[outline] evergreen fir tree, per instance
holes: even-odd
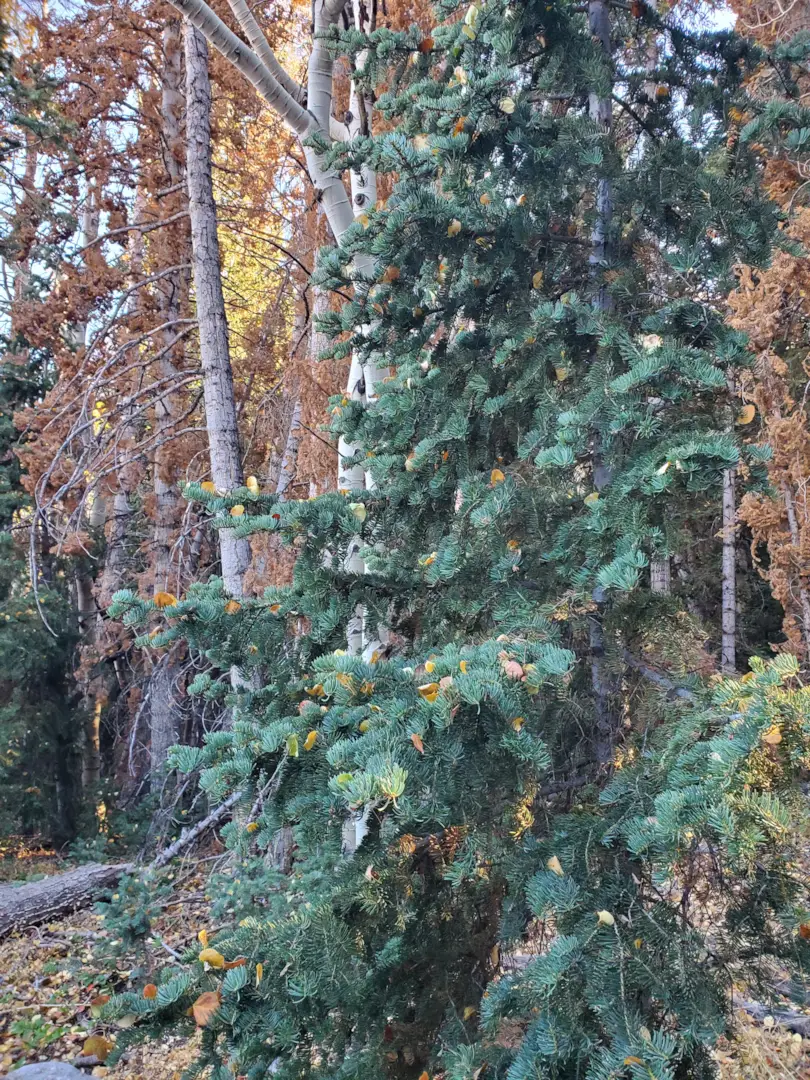
[[[208,505],[219,527],[278,532],[297,552],[293,586],[235,603],[215,580],[169,605],[118,593],[113,611],[146,628],[140,642],[155,649],[183,636],[214,665],[191,688],[235,706],[234,726],[175,754],[181,770],[202,769],[202,787],[214,801],[243,789],[243,809],[226,831],[242,862],[217,893],[217,933],[148,999],[133,993],[107,1007],[144,1017],[127,1038],[141,1038],[192,1008],[203,1027],[203,1060],[215,1075],[364,1079],[429,1075],[523,1078],[710,1077],[709,1047],[727,1024],[725,991],[753,954],[807,963],[807,896],[788,868],[797,779],[807,752],[808,691],[797,687],[794,658],[754,664],[749,676],[630,705],[619,674],[639,635],[638,612],[646,608],[679,624],[675,601],[650,595],[648,565],[687,544],[690,514],[719,498],[722,470],[743,466],[754,476],[765,451],[736,442],[733,371],[749,362],[744,337],[724,324],[722,302],[737,262],[764,263],[779,236],[776,210],[760,192],[757,152],[727,130],[757,52],[735,35],[696,33],[646,5],[491,2],[463,10],[444,4],[431,37],[412,32],[335,35],[333,48],[364,60],[390,130],[334,151],[336,167],[367,165],[392,177],[392,195],[357,222],[342,248],[322,254],[318,283],[354,296],[323,322],[338,357],[359,351],[377,395],[368,409],[346,398],[332,402],[331,430],[358,449],[351,463],[366,469],[367,490],[284,503],[248,487],[221,495],[193,483],[186,494]],[[286,825],[296,840],[291,874],[275,872],[260,857]],[[361,612],[368,642],[379,624],[384,646],[353,655],[345,651],[346,625]],[[723,897],[708,934],[698,896]],[[258,677],[233,691],[227,673],[235,663]],[[366,571],[352,570],[358,542]]]

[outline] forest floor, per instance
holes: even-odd
[[[89,910],[10,937],[0,947],[0,1075],[26,1064],[46,1060],[76,1061],[89,1038],[100,1035],[115,1043],[115,1027],[100,1026],[94,1017],[94,1000],[126,987],[128,979],[154,973],[173,960],[169,950],[180,952],[196,941],[198,930],[207,924],[207,907],[202,878],[187,870],[176,876],[177,887],[165,904],[155,929],[154,944],[146,955],[104,959],[106,933],[99,916]],[[739,1012],[734,1040],[722,1040],[715,1052],[721,1080],[810,1080],[810,1041],[771,1025],[768,1017],[761,1025]],[[184,1069],[195,1060],[198,1037],[192,1032],[129,1050],[113,1068],[102,1064],[85,1068],[89,1074],[114,1080],[179,1080]],[[24,877],[57,871],[63,868],[58,860],[28,852]],[[0,859],[0,883],[20,877],[21,861]]]

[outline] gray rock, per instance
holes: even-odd
[[[26,1065],[8,1075],[9,1080],[43,1080],[87,1080],[87,1075],[66,1062],[58,1061],[51,1061]],[[8,1080],[4,1076],[1,1080]]]

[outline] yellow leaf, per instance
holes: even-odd
[[[252,822],[248,823],[245,830],[249,833],[255,833],[259,828],[259,824],[253,820]]]
[[[318,733],[317,731],[313,729],[308,734],[304,742],[304,747],[305,751],[310,751],[313,747],[317,739]]]
[[[485,191],[479,198],[479,203],[485,206],[490,205],[491,201],[490,195]]]
[[[637,1064],[642,1065],[644,1064],[643,1060],[635,1056],[629,1056],[624,1059],[623,1065]]]
[[[500,111],[510,116],[515,111],[516,105],[515,101],[509,97],[504,97],[499,104]]]
[[[460,671],[465,674],[467,673],[468,669],[468,663],[466,660],[462,660],[459,664]]]
[[[367,732],[370,725],[368,719],[364,719],[358,726],[358,730],[363,733]]]
[[[319,697],[324,695],[324,688],[322,684],[319,683],[310,688],[306,688],[306,692],[311,695]]]
[[[241,608],[241,604],[237,601],[231,598],[225,605],[224,610],[226,614],[236,614]]]
[[[370,220],[367,214],[362,213],[355,218],[361,225],[365,229],[369,226]]]
[[[198,938],[199,942],[203,945],[203,949],[208,947],[208,933],[206,929],[201,929],[198,933]]]
[[[511,723],[514,730],[520,732],[525,722],[525,717],[519,716],[512,719]]]
[[[420,754],[424,754],[424,748],[423,741],[421,737],[418,733],[413,733],[410,737],[412,742],[414,746]]]
[[[475,4],[471,4],[466,13],[464,21],[466,25],[474,27],[477,22],[479,14],[479,7]]]
[[[225,961],[223,955],[214,948],[209,947],[203,949],[198,956],[201,963],[206,963],[211,967],[217,969],[225,968]]]
[[[365,522],[367,515],[367,510],[365,505],[361,503],[350,503],[349,507],[352,513],[359,522]]]
[[[160,591],[156,593],[153,599],[156,607],[162,609],[175,606],[178,602],[176,597],[172,593]]]
[[[453,219],[448,226],[447,231],[447,235],[451,237],[456,236],[460,232],[462,227],[461,222],[457,219]]]
[[[200,486],[205,492],[210,493],[216,493],[216,488],[215,484],[211,481],[203,481]]]
[[[558,857],[554,854],[547,862],[547,868],[555,874],[559,876],[564,876],[564,871]]]
[[[594,506],[598,502],[599,498],[599,494],[597,492],[593,492],[586,496],[583,503],[587,506]]]
[[[437,556],[437,552],[432,552],[430,555],[424,556],[419,559],[419,565],[426,567],[432,565],[435,561]]]
[[[502,482],[505,480],[505,475],[499,468],[495,468],[491,471],[490,478],[490,482],[493,486]]]
[[[467,25],[462,25],[462,32],[469,40],[473,41],[476,37],[476,32],[471,26]]]
[[[568,370],[564,367],[558,366],[554,368],[555,372],[555,375],[558,382],[562,382],[566,380],[568,376]]]
[[[639,949],[641,948],[643,943],[641,938],[636,938],[634,941],[634,948]]]
[[[534,289],[538,289],[542,286],[544,278],[543,270],[539,270],[534,273],[532,280],[532,286]]]
[[[431,1080],[427,1071],[423,1071],[420,1075],[419,1080]]]
[[[298,756],[299,750],[299,740],[297,734],[293,733],[286,738],[286,747],[290,756],[294,758]]]
[[[763,742],[769,745],[778,745],[782,740],[782,735],[780,727],[777,725],[772,725],[761,737]]]
[[[739,411],[737,415],[736,422],[739,425],[745,425],[749,424],[754,420],[756,413],[756,406],[753,404],[745,404]]]
[[[452,130],[452,133],[455,137],[463,132],[467,120],[467,116],[461,116],[455,123]],[[460,222],[459,225],[460,228]]]
[[[497,967],[499,964],[500,955],[499,948],[497,942],[492,948],[490,952],[490,960],[493,967]]]
[[[601,910],[596,913],[598,921],[600,924],[611,927],[615,925],[615,919],[611,912],[605,910]]]
[[[209,1021],[218,1009],[221,999],[220,991],[207,991],[200,995],[192,1005],[192,1013],[196,1024],[200,1027],[205,1027]]]
[[[468,76],[464,68],[460,66],[456,66],[453,73],[457,81],[462,85],[466,85],[468,81]]]
[[[83,1056],[95,1057],[104,1062],[113,1048],[113,1043],[100,1035],[95,1035],[85,1039],[82,1049]]]
[[[476,1006],[466,1006],[463,1012],[463,1019],[467,1020],[476,1014]]]
[[[338,774],[336,778],[338,784],[345,784],[350,782],[353,778],[353,774],[349,772],[343,772],[345,773]]]
[[[424,665],[426,672],[430,674],[435,670],[435,663],[429,660]]]
[[[245,507],[241,504],[237,504],[232,507],[229,514],[233,517],[238,517],[244,515],[245,511]]]
[[[255,979],[257,987],[261,982],[263,978],[263,964],[260,962],[256,964],[256,974]]]
[[[258,481],[256,477],[251,475],[245,480],[245,485],[250,492],[254,494],[258,494],[259,490],[259,485]]]
[[[439,688],[439,684],[436,682],[432,682],[418,687],[418,692],[420,696],[429,702],[434,702],[438,696]]]

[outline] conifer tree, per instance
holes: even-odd
[[[243,790],[242,808],[226,831],[240,861],[211,913],[218,930],[147,999],[134,992],[108,1007],[142,1016],[130,1039],[193,1011],[214,1077],[412,1078],[441,1071],[449,1078],[695,1078],[713,1075],[708,1047],[727,1025],[725,992],[752,956],[807,963],[808,897],[788,869],[797,777],[808,750],[809,691],[796,686],[795,658],[755,663],[746,679],[676,688],[633,654],[644,609],[678,626],[673,602],[650,589],[648,566],[680,549],[692,514],[720,504],[723,472],[743,466],[754,477],[765,451],[737,446],[729,376],[748,362],[744,336],[726,325],[722,303],[736,263],[763,264],[779,239],[777,210],[760,192],[758,157],[745,140],[726,137],[756,50],[735,35],[698,33],[644,5],[489,2],[481,6],[439,5],[434,31],[328,31],[329,47],[356,63],[355,76],[386,121],[387,132],[319,149],[336,171],[368,169],[390,179],[391,194],[348,227],[339,247],[322,253],[316,284],[352,297],[320,321],[333,357],[359,356],[364,368],[386,373],[372,402],[335,398],[330,430],[357,451],[342,466],[366,470],[367,488],[296,501],[242,487],[223,496],[190,484],[185,492],[238,534],[278,533],[297,553],[292,584],[234,606],[218,581],[196,585],[169,610],[120,592],[113,606],[156,648],[184,637],[222,672],[199,676],[191,689],[235,706],[233,729],[174,752],[181,770],[202,769],[202,788],[216,801]],[[387,628],[384,648],[346,650],[345,629],[357,611]],[[260,857],[285,825],[296,839],[291,874],[277,874]],[[625,660],[671,692],[642,705],[628,692]],[[227,672],[236,663],[257,678],[232,690]],[[355,823],[352,856],[342,851],[347,819]],[[702,903],[715,902],[709,929]]]

